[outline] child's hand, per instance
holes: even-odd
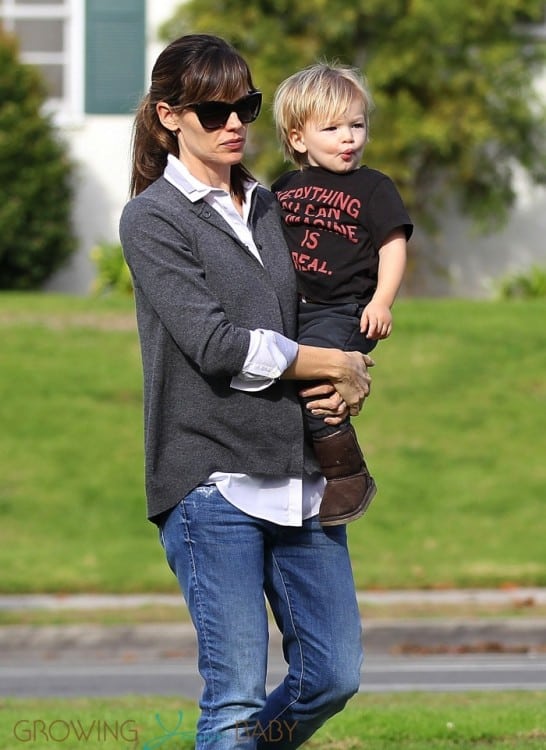
[[[388,338],[392,330],[392,314],[389,306],[381,302],[372,300],[364,309],[361,317],[360,326],[361,333],[365,334],[366,338],[376,340]]]

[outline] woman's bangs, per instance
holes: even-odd
[[[187,101],[193,103],[216,100],[221,101],[232,101],[243,95],[253,87],[249,70],[243,60],[235,55],[226,60],[223,56],[214,56],[202,67],[199,77],[195,79],[192,86],[186,87]]]

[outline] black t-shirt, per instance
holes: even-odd
[[[305,169],[288,172],[276,180],[272,188],[280,204],[285,235],[297,273],[299,291],[306,298],[315,302],[356,302],[367,305],[377,287],[378,251],[391,232],[402,227],[408,240],[412,233],[413,226],[397,189],[391,179],[381,172],[365,167],[343,174],[334,173],[319,167],[306,167]]]

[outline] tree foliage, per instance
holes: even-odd
[[[534,182],[546,181],[546,153],[545,106],[536,87],[537,77],[544,72],[545,43],[533,37],[531,30],[545,9],[541,0],[334,0],[187,0],[162,30],[166,40],[191,32],[217,33],[232,42],[248,59],[257,86],[264,92],[265,111],[252,127],[253,149],[248,162],[262,179],[268,180],[287,167],[276,144],[271,112],[272,95],[279,82],[294,71],[318,60],[336,61],[360,68],[366,75],[375,104],[371,122],[371,141],[365,152],[365,163],[389,174],[399,187],[414,218],[431,228],[447,196],[457,197],[463,210],[486,227],[504,220],[515,196],[514,178],[520,164]]]
[[[70,218],[71,208],[71,167],[66,156],[64,146],[58,139],[50,120],[41,112],[46,95],[44,83],[38,70],[19,61],[16,42],[12,37],[4,33],[0,26],[0,289],[35,289],[55,271],[75,248]]]

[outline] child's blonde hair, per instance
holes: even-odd
[[[306,163],[306,155],[294,150],[290,142],[290,133],[294,130],[302,130],[307,122],[311,121],[322,124],[340,117],[348,108],[355,97],[360,97],[362,101],[367,141],[369,130],[369,114],[372,107],[371,96],[361,74],[357,69],[346,66],[324,63],[316,63],[290,76],[280,84],[274,96],[273,109],[277,133],[285,158],[294,162],[301,167]]]

